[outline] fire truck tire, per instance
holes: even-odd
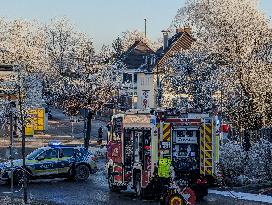
[[[135,190],[136,196],[140,199],[141,199],[145,196],[144,194],[144,190],[145,189],[141,188],[141,176],[138,172],[138,174],[136,174],[135,179]]]
[[[196,202],[197,198],[195,192],[190,188],[186,188],[183,193],[184,195],[185,193],[188,197],[187,201],[191,204],[189,205],[196,205]]]
[[[113,185],[114,181],[114,175],[112,173],[112,168],[109,168],[108,173],[108,182],[109,188],[111,192],[118,192],[121,190],[115,185]]]
[[[164,197],[164,199],[159,203],[162,205],[185,205],[187,204],[183,197],[182,196],[182,195],[174,193]]]

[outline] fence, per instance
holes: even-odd
[[[267,128],[263,128],[259,130],[249,130],[248,132],[251,140],[253,141],[257,141],[262,138],[263,139],[265,139],[271,142],[272,142],[272,127],[265,127]]]

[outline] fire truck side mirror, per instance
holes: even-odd
[[[111,127],[110,123],[109,125],[108,123],[106,126],[108,130],[109,132],[111,128]]]
[[[107,142],[111,141],[110,140],[111,131],[112,127],[111,123],[109,123],[106,125],[107,129]]]

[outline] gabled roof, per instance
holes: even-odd
[[[167,61],[173,54],[182,50],[186,50],[190,48],[193,41],[195,41],[192,36],[188,33],[184,31],[182,32],[178,32],[168,40],[168,46],[164,51],[163,47],[159,48],[156,52],[157,60],[158,58],[156,65],[158,68],[159,72],[161,72]]]
[[[123,61],[127,67],[127,69],[138,69],[141,65],[145,63],[145,59],[144,57],[155,53],[147,44],[141,41],[135,41],[135,43],[131,46],[128,49],[125,53],[123,59]]]

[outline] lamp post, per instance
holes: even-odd
[[[10,103],[10,116],[9,114],[10,120],[10,147],[9,145],[10,151],[10,158],[11,170],[11,174],[10,189],[12,197],[11,196],[12,200],[12,204],[13,202],[14,189],[14,185],[13,168],[14,164],[13,163],[14,156],[13,151],[13,145],[14,141],[13,134],[13,105],[11,101]]]
[[[25,156],[26,158],[25,147],[26,140],[25,135],[25,123],[23,113],[22,102],[23,104],[22,96],[21,85],[19,85],[18,93],[19,95],[19,103],[20,115],[22,130],[22,134],[21,132],[22,138],[22,150],[23,168],[23,195],[24,203],[27,204],[28,202],[27,185],[27,178],[26,165],[26,161]],[[20,84],[20,79],[19,82]]]

